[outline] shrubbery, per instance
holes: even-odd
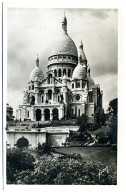
[[[37,153],[41,155],[42,154],[50,154],[53,149],[50,147],[52,146],[50,146],[46,143],[40,144],[39,142],[37,150],[39,152]]]
[[[10,153],[9,152],[9,157],[6,159],[8,160],[7,165],[7,172],[10,171],[11,175],[11,177],[7,173],[7,183],[20,184],[44,184],[63,185],[61,184],[68,185],[74,184],[87,185],[107,185],[116,184],[116,173],[114,173],[110,169],[108,173],[105,169],[105,165],[91,161],[86,160],[78,154],[74,154],[62,156],[54,156],[53,154],[49,155],[45,154],[41,156],[39,156],[34,165],[34,157],[29,154],[22,151],[20,151],[20,155],[18,150]],[[99,176],[99,171],[102,171],[100,170],[104,170],[100,176],[100,179]],[[10,157],[11,154],[11,159]]]
[[[26,171],[28,170],[33,171],[34,169],[34,165],[35,159],[30,153],[30,151],[24,151],[20,149],[8,149],[7,152],[7,183],[15,183],[16,181],[17,175],[22,171]]]

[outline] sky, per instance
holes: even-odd
[[[108,107],[109,101],[117,97],[117,93],[118,89],[117,87],[118,75],[118,11],[115,9],[70,9],[66,9],[24,8],[8,8],[7,25],[7,102],[13,107],[14,111],[14,116],[18,105],[23,103],[23,91],[27,86],[29,79],[30,74],[35,65],[35,60],[38,54],[40,61],[40,67],[46,77],[47,66],[49,54],[52,46],[55,44],[54,41],[58,35],[60,31],[61,27],[61,22],[63,18],[65,12],[67,19],[67,31],[69,35],[75,43],[78,49],[81,40],[83,43],[84,51],[88,61],[91,71],[91,76],[95,82],[95,84],[100,84],[100,87],[103,92],[103,107],[106,112]]]

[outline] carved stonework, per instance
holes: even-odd
[[[24,95],[23,102],[24,104],[29,103],[29,95],[27,91],[26,91]]]

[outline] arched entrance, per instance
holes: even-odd
[[[36,111],[36,121],[41,121],[41,111],[42,110],[38,109]]]
[[[27,139],[23,137],[19,139],[18,138],[17,145],[18,148],[28,147],[29,143]]]
[[[51,120],[50,119],[50,110],[49,109],[45,109],[44,112],[45,117],[45,121]]]
[[[36,97],[32,96],[30,101],[31,105],[34,105],[35,103],[35,98]]]
[[[59,109],[55,108],[53,110],[53,120],[58,120],[59,119],[58,110]]]

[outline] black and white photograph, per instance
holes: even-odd
[[[7,83],[6,97],[4,101],[6,105],[5,109],[6,117],[4,154],[6,161],[4,164],[6,171],[4,177],[7,186],[28,185],[78,185],[87,186],[102,185],[117,186],[118,182],[118,137],[120,129],[118,127],[118,86],[118,73],[119,69],[118,58],[118,28],[119,24],[118,20],[119,8],[88,8],[84,7],[80,8],[68,8],[64,7],[60,8],[54,8],[10,6],[6,8],[6,66],[6,85]]]

